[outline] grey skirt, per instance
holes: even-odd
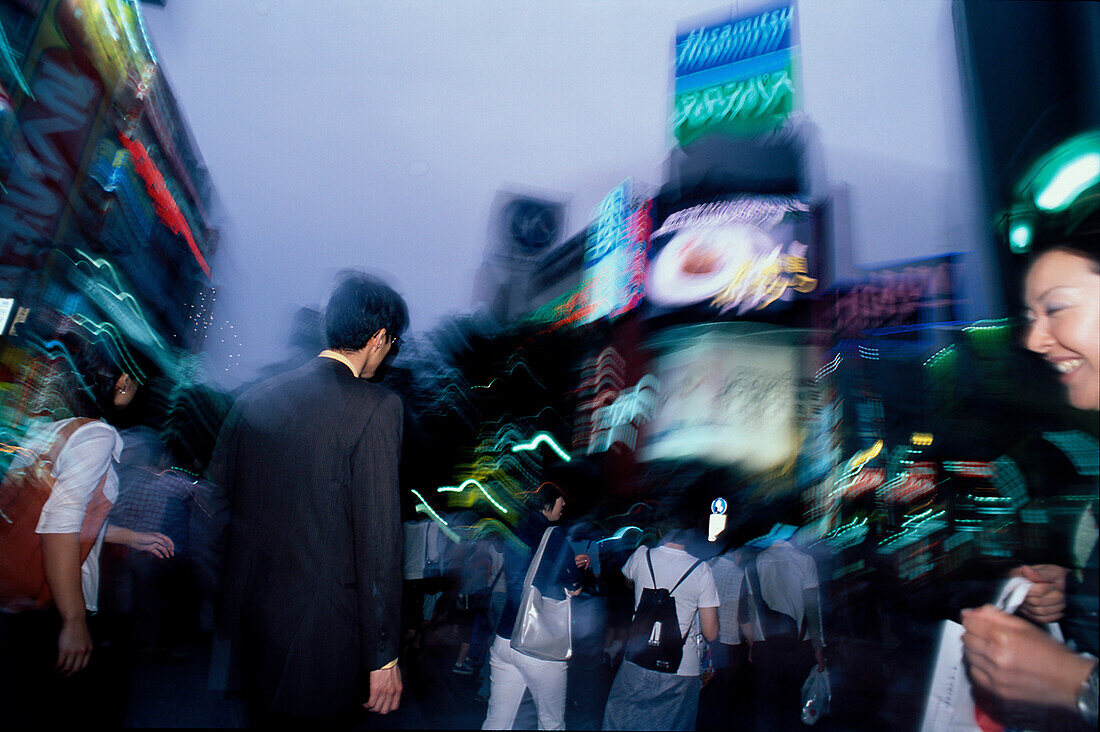
[[[621,665],[611,688],[602,724],[603,730],[694,730],[701,686],[699,676],[682,676],[657,672],[642,668],[625,660]]]

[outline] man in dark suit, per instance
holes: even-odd
[[[398,343],[408,321],[406,303],[389,286],[363,274],[344,275],[328,303],[323,321],[329,348],[304,366],[258,384],[239,399],[221,432],[211,475],[222,488],[229,521],[224,535],[224,568],[218,625],[229,646],[228,685],[243,692],[251,724],[354,722],[363,682],[370,684],[365,709],[383,715],[397,708],[402,688],[398,657],[403,543],[400,518],[398,471],[404,409],[398,396],[368,380]]]

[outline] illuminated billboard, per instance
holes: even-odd
[[[704,132],[717,129],[734,134],[752,134],[782,125],[796,105],[797,46],[794,5],[791,1],[730,18],[721,22],[691,25],[677,35],[675,51],[675,87],[673,112],[673,134],[680,144],[685,144]]]
[[[587,322],[603,317],[620,315],[636,306],[640,301],[644,292],[645,272],[651,225],[651,204],[648,200],[638,204],[632,199],[632,182],[628,178],[609,193],[597,207],[585,243],[584,268],[584,283],[586,306],[582,321]]]
[[[766,319],[817,289],[818,251],[814,210],[806,201],[788,196],[740,196],[686,207],[668,214],[653,234],[645,297],[650,316],[684,308],[696,310],[701,319]]]
[[[961,254],[947,254],[865,269],[867,275],[858,281],[836,284],[820,295],[814,316],[815,327],[832,331],[842,338],[856,338],[862,335],[888,335],[896,338],[931,339],[930,328],[935,325],[947,326],[959,324],[964,311],[965,300],[961,291],[964,261]]]
[[[775,471],[796,458],[801,443],[798,416],[801,376],[812,353],[797,330],[746,323],[725,323],[674,327],[663,332],[649,344],[659,354],[651,365],[652,379],[660,386],[638,455],[644,460],[695,458],[714,463],[736,465],[749,472]]]

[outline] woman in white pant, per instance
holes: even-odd
[[[526,689],[530,689],[537,712],[539,729],[564,729],[567,662],[536,659],[511,648],[510,640],[517,615],[523,584],[530,562],[546,528],[561,518],[565,502],[560,490],[553,483],[544,483],[534,496],[535,508],[516,528],[517,541],[507,542],[505,549],[505,575],[507,598],[490,652],[490,695],[488,712],[482,729],[511,729]],[[563,530],[554,530],[550,535],[533,583],[546,597],[562,597],[579,591],[581,578]]]

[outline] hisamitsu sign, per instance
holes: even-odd
[[[797,51],[794,29],[794,6],[788,2],[764,10],[733,18],[726,22],[694,27],[677,36],[676,45],[673,133],[682,145],[708,130],[722,129],[735,134],[750,134],[778,126],[786,120],[795,106],[794,58]]]

